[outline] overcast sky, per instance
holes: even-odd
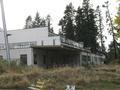
[[[58,23],[60,19],[61,19],[64,14],[64,12],[66,5],[70,3],[71,2],[72,2],[74,7],[76,8],[80,5],[81,5],[82,0],[3,0],[4,2],[5,11],[6,19],[7,28],[8,30],[21,29],[24,27],[26,17],[29,15],[32,15],[30,16],[35,17],[35,15],[37,11],[39,12],[41,17],[45,17],[49,14],[51,15],[52,19],[51,21],[54,29],[56,33],[60,27],[58,27]],[[117,7],[116,1],[118,0],[109,0],[110,4],[111,2],[110,9],[111,13],[114,15],[115,15]],[[102,5],[107,0],[91,0],[91,5],[92,3],[95,8],[98,5]],[[1,12],[0,13],[0,27],[2,27]]]

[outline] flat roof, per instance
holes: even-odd
[[[56,46],[52,45],[47,45],[43,46],[32,46],[32,48],[35,48],[43,50],[64,50],[71,51],[80,52],[81,50],[82,49],[71,48],[73,47],[60,46],[54,45]]]

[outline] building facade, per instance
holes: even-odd
[[[67,65],[72,66],[78,66],[86,64],[102,64],[105,58],[105,56],[103,55],[98,55],[94,54],[87,50],[83,48],[83,44],[82,42],[78,43],[74,41],[65,38],[65,37],[52,33],[49,32],[48,27],[45,27],[41,28],[28,29],[18,30],[9,30],[8,32],[9,36],[8,38],[9,42],[10,54],[11,60],[15,60],[19,63],[22,63],[28,65],[37,65],[43,67],[63,66]],[[6,59],[6,53],[4,41],[4,34],[2,30],[0,33],[0,58],[2,59]]]

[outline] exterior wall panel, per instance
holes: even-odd
[[[23,48],[25,49],[12,49],[10,50],[10,54],[11,60],[18,60],[16,61],[20,62],[20,55],[27,54],[27,63],[28,65],[32,65],[33,63],[33,59],[32,55],[33,57],[32,53],[32,49],[30,48],[25,48],[27,49]],[[6,54],[5,50],[0,50],[0,55],[3,56],[3,59],[6,59]]]

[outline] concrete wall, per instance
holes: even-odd
[[[59,45],[60,47],[61,43],[60,40],[60,36],[53,36],[55,37],[50,37],[43,40],[43,44],[44,46],[53,45]],[[41,45],[41,43],[38,44]]]
[[[66,52],[70,54],[65,55],[64,52],[59,52],[61,51],[55,52],[48,51],[50,52],[48,52],[39,50],[39,48],[35,52],[27,43],[27,45],[21,48],[22,47],[17,46],[17,47],[16,49],[14,45],[14,47],[10,49],[11,57],[12,60],[20,59],[20,55],[23,54],[27,54],[27,64],[29,65],[33,65],[33,59],[34,61],[33,55],[36,54],[37,54],[36,60],[37,59],[39,67],[40,66],[44,66],[43,61],[43,55],[44,55],[48,56],[46,58],[48,61],[49,64],[50,60],[52,61],[52,59],[54,60],[58,60],[59,63],[61,63],[65,60],[64,64],[65,62],[66,64],[66,60],[68,60],[67,63],[73,64],[77,66],[81,65],[83,61],[82,60],[82,55],[89,56],[90,56],[90,61],[88,63],[94,62],[92,63],[96,64],[100,64],[102,63],[100,59],[98,59],[102,57],[101,56],[90,53],[83,52],[77,53],[76,53],[73,55],[69,53],[73,51],[68,51]],[[60,36],[49,36],[48,27],[45,27],[41,28],[28,29],[18,30],[12,30],[8,31],[8,34],[12,35],[8,37],[9,43],[17,43],[32,42],[36,42],[36,46],[40,46],[44,45],[45,46],[49,46],[54,45],[61,46],[61,40]],[[2,32],[0,32],[0,44],[4,45],[4,33]],[[0,55],[3,56],[4,59],[6,59],[6,55],[5,50],[3,47],[2,50],[0,45]],[[68,44],[72,42],[72,44],[76,42],[69,40],[68,41],[69,43]],[[67,40],[63,38],[63,42],[65,40]],[[46,55],[50,54],[49,55],[49,56]],[[77,42],[76,44],[78,44]]]
[[[20,55],[28,54],[27,55],[27,65],[33,65],[33,53],[32,48],[25,48],[27,49],[23,48],[25,49],[12,49],[10,50],[10,54],[11,60],[18,60],[16,61],[20,62]],[[0,50],[0,55],[3,56],[3,59],[6,59],[6,54],[5,50]]]
[[[60,66],[68,65],[71,66],[80,66],[80,55],[78,54],[71,54],[69,50],[68,52],[67,49],[65,53],[65,49],[63,53],[63,51],[51,50],[46,50],[34,49],[33,51],[35,52],[33,53],[37,55],[37,59],[36,57],[37,61],[37,65],[41,67],[45,67],[49,66],[47,67]],[[44,57],[45,55],[46,63],[47,64],[44,64]]]
[[[83,65],[86,61],[87,64],[90,64],[99,65],[104,63],[105,56],[103,54],[103,56],[91,53],[83,52],[81,52],[81,62]],[[90,59],[87,58],[85,61],[83,58],[83,56],[89,57]]]
[[[48,33],[48,27],[45,27],[41,28],[36,28],[30,29],[16,30],[9,30],[8,33],[9,34],[11,35],[8,37],[9,43],[13,43],[26,42],[31,42],[36,41],[37,43],[37,45],[41,45],[42,40],[44,43],[44,45],[53,45],[53,40],[55,40],[56,45],[60,45],[60,37],[59,36],[49,37],[48,35],[49,31]],[[4,33],[2,32],[0,32],[0,43],[4,43]]]

